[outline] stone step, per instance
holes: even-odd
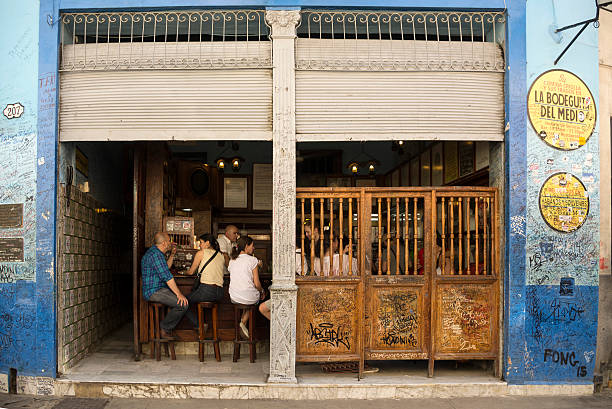
[[[518,396],[564,396],[593,395],[593,385],[509,385],[504,382],[482,383],[450,383],[410,384],[402,383],[392,384],[374,384],[361,381],[360,383],[290,384],[247,383],[243,384],[196,384],[192,383],[176,384],[81,382],[58,380],[54,386],[55,395],[95,398],[165,398],[188,399],[262,399],[307,400],[366,399],[455,398],[465,397]]]

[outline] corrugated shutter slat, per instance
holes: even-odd
[[[442,139],[454,140],[461,139],[503,141],[504,106],[503,93],[503,73],[493,72],[423,72],[417,71],[395,72],[296,71],[296,126],[298,140],[389,139]]]
[[[158,140],[217,139],[221,138],[270,140],[272,136],[272,71],[265,69],[242,69],[234,70],[158,70],[99,72],[61,72],[60,123],[60,141],[129,140]]]

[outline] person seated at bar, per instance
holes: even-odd
[[[350,268],[353,274],[357,274],[358,268],[357,259],[353,257],[352,263],[349,263],[349,242],[347,238],[343,238],[343,245],[342,249],[343,253],[342,267],[342,271],[340,274],[340,258],[338,250],[339,246],[339,238],[335,236],[331,243],[328,237],[323,240],[324,254],[322,259],[323,263],[323,274],[321,274],[321,260],[319,257],[315,258],[313,269],[316,275],[330,276],[330,254],[332,254],[331,259],[331,275],[348,275],[349,269]]]
[[[382,273],[386,274],[388,269],[390,274],[396,274],[403,275],[411,272],[413,252],[412,253],[412,248],[409,248],[409,271],[406,270],[405,255],[405,243],[403,238],[400,238],[399,251],[398,251],[396,239],[392,237],[389,248],[383,248],[382,253]],[[389,250],[389,256],[390,262],[388,267],[387,265],[387,250]],[[396,273],[398,257],[399,259],[399,271]],[[385,244],[387,240],[383,240]]]
[[[436,244],[434,250],[434,254],[436,254],[436,274],[442,274],[442,245],[443,241],[442,237],[439,232],[436,232]],[[450,247],[448,237],[445,241],[444,262],[444,274],[447,275],[451,274],[451,271],[453,268],[451,261],[450,252]]]
[[[296,264],[296,275],[307,275],[310,270],[309,266],[311,262],[310,258],[311,250],[311,242],[309,238],[306,234],[306,225],[304,231],[304,249],[301,248],[301,231],[299,231],[299,225],[296,234],[296,252],[295,256]],[[304,255],[304,267],[302,272],[302,252]]]
[[[315,228],[311,228],[311,224],[305,223],[304,230],[304,234],[306,238],[310,241],[314,241],[315,245],[317,245],[320,239],[320,235],[319,228],[316,226],[313,227]]]
[[[154,245],[150,247],[141,259],[142,283],[143,299],[153,302],[157,302],[168,306],[170,309],[160,324],[161,332],[161,337],[167,339],[172,338],[172,331],[180,321],[188,309],[188,300],[180,291],[169,269],[172,264],[176,248],[171,242],[169,235],[167,233],[159,232],[154,235]],[[171,250],[169,259],[167,261],[164,254]]]
[[[231,259],[228,268],[230,275],[229,295],[232,302],[237,304],[256,305],[265,298],[265,292],[259,279],[259,268],[260,262],[253,254],[255,247],[253,239],[247,236],[238,239],[236,247],[234,247],[231,254]],[[248,313],[246,310],[241,317],[240,328],[242,335],[247,338],[250,336],[246,325],[248,322]]]
[[[225,260],[225,267],[226,265],[225,273],[228,273],[227,266],[229,265],[231,253],[234,246],[237,240],[239,231],[235,225],[227,225],[225,231],[225,233],[221,236],[219,236],[218,241],[220,250]]]
[[[200,250],[195,255],[191,266],[189,270],[184,273],[187,275],[192,275],[199,271],[200,277],[200,285],[196,290],[187,296],[189,303],[208,302],[221,302],[224,296],[223,283],[223,278],[225,267],[224,257],[220,251],[218,242],[212,234],[204,234],[199,237]],[[193,312],[187,310],[186,317],[193,323],[194,327],[198,328],[198,322],[197,318]]]
[[[271,319],[270,299],[267,300],[259,305],[259,310],[261,314],[269,320]]]

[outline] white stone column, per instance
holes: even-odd
[[[295,48],[296,26],[300,19],[300,10],[267,10],[265,18],[271,29],[273,56],[273,213],[272,221],[273,243],[272,253],[273,281],[271,288],[271,308],[272,314],[270,340],[270,374],[268,382],[287,383],[295,383],[296,331],[296,315],[297,287],[295,283],[296,168],[295,103]]]

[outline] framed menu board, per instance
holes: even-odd
[[[474,172],[474,142],[460,142],[458,146],[459,164],[459,178],[470,174]]]
[[[272,210],[273,191],[272,193],[273,183],[272,164],[253,164],[253,173],[252,204],[253,210]]]
[[[419,158],[418,156],[410,160],[410,168],[411,186],[420,186],[420,169]]]
[[[444,183],[446,184],[458,179],[459,175],[458,156],[458,144],[454,140],[449,142],[444,142]]]
[[[410,180],[409,176],[410,174],[410,170],[409,163],[406,163],[402,165],[401,170],[401,185],[404,186],[410,186]]]
[[[431,186],[431,152],[429,149],[421,153],[420,158],[421,178],[420,182],[421,186]]]
[[[432,147],[431,152],[431,162],[432,186],[441,186],[443,183],[443,143],[437,143]]]

